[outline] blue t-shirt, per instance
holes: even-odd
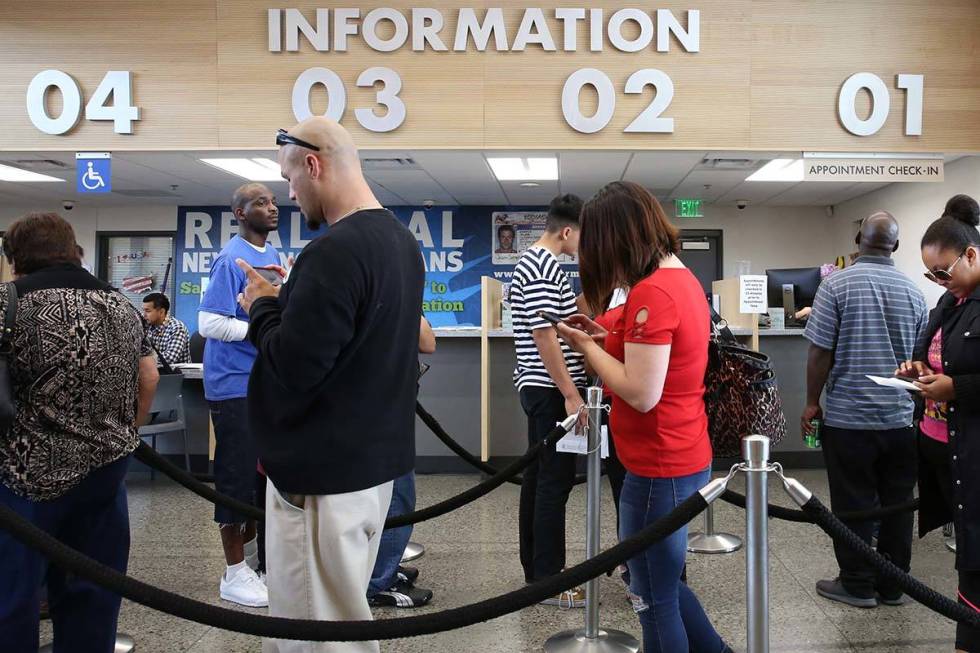
[[[254,267],[280,264],[278,252],[268,242],[263,253],[236,234],[222,250],[212,266],[208,285],[198,311],[236,318],[248,322],[248,316],[239,305],[237,298],[247,284],[245,275],[235,262],[239,257]],[[225,342],[207,338],[203,363],[205,396],[207,400],[214,401],[246,397],[249,374],[257,354],[256,350],[248,340]]]

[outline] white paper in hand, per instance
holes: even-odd
[[[584,455],[589,453],[587,437],[585,429],[580,432],[576,429],[563,436],[556,444],[556,451],[560,452]],[[601,447],[600,452],[601,458],[608,458],[608,431],[606,426],[601,426]]]
[[[581,434],[575,430],[571,430],[556,443],[556,451],[564,453],[585,454],[588,452],[587,439],[583,429]]]
[[[866,377],[877,384],[882,386],[905,390],[916,392],[921,392],[921,390],[911,382],[895,378],[888,378],[871,375],[866,375]]]

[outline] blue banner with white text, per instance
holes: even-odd
[[[489,276],[508,284],[520,254],[534,243],[544,230],[545,212],[539,208],[472,206],[439,206],[426,209],[419,207],[388,207],[418,240],[426,270],[423,312],[434,327],[479,326],[481,318],[481,277]],[[211,266],[223,247],[238,231],[237,220],[226,206],[188,206],[178,208],[176,247],[177,274],[174,313],[193,333],[197,328],[197,310],[206,287]],[[269,241],[279,252],[284,265],[288,256],[298,256],[306,244],[327,230],[310,231],[297,207],[281,206],[278,231],[270,234]],[[562,263],[577,288],[577,261],[572,257],[562,257]]]

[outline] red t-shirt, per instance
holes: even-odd
[[[694,275],[686,268],[667,268],[658,270],[632,287],[622,313],[618,315],[606,338],[605,350],[620,361],[624,361],[625,343],[672,346],[661,400],[650,412],[640,413],[614,395],[610,423],[618,455],[626,469],[634,474],[650,478],[674,477],[692,474],[706,468],[712,460],[704,402],[704,377],[708,360],[707,350],[710,331],[710,320],[703,289]],[[644,323],[636,324],[636,315],[645,308],[649,315]]]

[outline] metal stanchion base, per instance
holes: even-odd
[[[425,549],[423,545],[413,542],[409,542],[405,549],[401,562],[410,562],[422,557],[425,553]]]
[[[544,643],[544,650],[548,653],[638,653],[640,646],[639,642],[632,636],[622,631],[610,629],[599,629],[597,638],[586,638],[584,629],[563,631],[551,637]]]
[[[118,634],[114,651],[114,653],[131,653],[135,648],[135,642],[131,636],[124,634]],[[39,653],[52,653],[53,649],[53,644],[46,644],[39,649]]]
[[[740,537],[726,533],[716,533],[706,534],[701,532],[689,533],[687,548],[688,552],[706,554],[717,554],[730,553],[739,550],[743,543]]]

